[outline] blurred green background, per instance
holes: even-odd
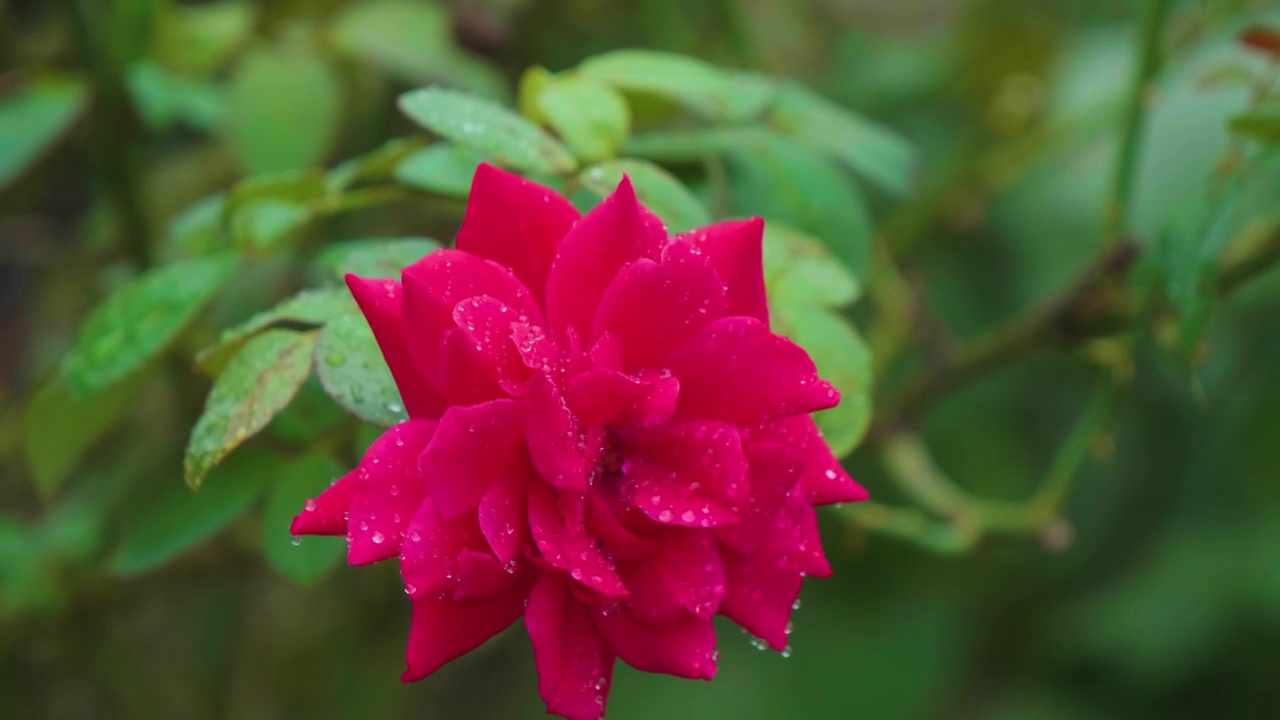
[[[310,385],[255,445],[232,457],[197,496],[181,485],[182,450],[209,383],[190,371],[189,357],[217,334],[194,328],[173,359],[150,366],[139,390],[78,407],[40,393],[91,307],[142,263],[164,255],[180,211],[249,175],[332,165],[414,131],[395,109],[396,94],[433,80],[512,104],[522,71],[538,64],[556,72],[615,48],[648,47],[796,80],[908,137],[919,150],[919,177],[905,194],[867,189],[873,226],[900,260],[904,285],[932,307],[933,338],[960,343],[1068,285],[1098,249],[1145,4],[1132,0],[439,0],[214,0],[0,0],[0,99],[26,91],[30,104],[0,117],[0,588],[0,718],[534,718],[542,715],[528,643],[519,626],[417,685],[399,683],[409,610],[392,565],[357,571],[333,566],[339,547],[307,538],[287,580],[273,558],[292,549],[281,527],[302,500],[353,462],[360,441],[334,430],[336,408]],[[720,677],[704,684],[618,670],[609,718],[984,718],[1001,719],[1276,717],[1280,700],[1280,271],[1262,275],[1220,304],[1188,364],[1161,348],[1157,332],[1134,341],[1132,377],[1072,487],[1063,517],[1040,537],[995,537],[953,556],[871,531],[842,509],[821,514],[835,578],[806,584],[788,658],[756,650],[734,626],[722,627]],[[1248,22],[1280,21],[1277,4],[1244,0],[1174,1],[1160,44],[1165,59],[1141,138],[1128,231],[1149,249],[1185,208],[1205,201],[1231,143],[1227,121],[1250,105],[1250,86],[1237,78],[1266,64],[1234,40]],[[1034,354],[947,394],[923,417],[922,434],[940,468],[977,496],[1013,500],[1031,495],[1092,389],[1097,348]],[[452,238],[464,205],[442,199],[333,217],[310,230],[317,242],[390,234]],[[238,320],[289,286],[270,262],[241,278],[210,313]],[[847,461],[878,502],[900,502],[874,437]],[[1251,189],[1254,222],[1280,220],[1280,168],[1274,161]],[[924,342],[905,361],[876,366],[885,397],[936,350]],[[863,303],[852,314],[872,337],[914,322]],[[818,235],[837,210],[820,203],[788,219]],[[289,486],[263,499],[242,488],[255,473]],[[307,458],[285,471],[253,456],[283,449]],[[81,448],[86,426],[117,423],[104,439]],[[683,176],[703,198],[701,177]]]

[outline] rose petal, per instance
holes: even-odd
[[[810,504],[815,505],[864,501],[870,496],[858,483],[851,478],[831,452],[812,418],[808,416],[798,416],[773,422],[753,434],[753,438],[785,445],[798,453],[803,463],[803,472],[800,479],[800,483]]]
[[[617,371],[595,368],[577,375],[570,380],[566,395],[570,408],[583,426],[595,426],[605,423],[650,395],[650,384]]]
[[[701,228],[677,236],[676,240],[686,242],[699,249],[709,260],[725,286],[727,299],[727,314],[753,317],[768,325],[768,314],[763,267],[763,240],[764,222],[759,217],[719,223]]]
[[[447,519],[475,510],[492,484],[504,478],[527,478],[530,472],[520,408],[515,400],[501,398],[469,407],[451,407],[445,412],[433,437],[418,459],[418,467],[429,494],[441,516]]]
[[[345,279],[349,289],[370,326],[400,392],[401,398],[410,418],[437,418],[447,406],[418,371],[410,355],[404,329],[402,307],[402,292],[400,284],[394,280],[367,279],[348,274]]]
[[[787,630],[794,604],[801,590],[802,576],[797,572],[780,571],[768,558],[747,560],[733,553],[726,553],[724,565],[727,590],[719,609],[721,613],[780,652],[787,646]]]
[[[724,569],[715,542],[708,533],[683,531],[667,532],[656,552],[640,561],[626,564],[619,570],[631,594],[625,606],[638,621],[657,627],[667,627],[681,620],[686,611],[702,618],[713,617],[725,593]]]
[[[548,278],[546,297],[547,316],[552,328],[559,330],[573,326],[583,337],[589,333],[596,308],[605,289],[624,266],[641,258],[657,259],[667,240],[666,232],[660,220],[639,204],[630,181],[624,178],[615,191],[581,220],[567,233],[558,247]]]
[[[626,486],[632,503],[651,518],[662,524],[708,528],[736,522],[742,518],[735,508],[744,505],[749,496],[747,473],[748,467],[737,429],[724,423],[689,422],[638,435],[629,441],[629,464],[624,465],[624,474],[632,481]]]
[[[444,333],[440,341],[435,359],[434,373],[430,379],[433,387],[444,400],[451,405],[471,405],[508,396],[499,382],[498,372],[475,347],[475,343],[462,328],[452,328]]]
[[[528,534],[528,524],[526,504],[527,484],[532,477],[531,471],[527,471],[525,476],[509,475],[497,478],[489,487],[479,504],[478,520],[481,530],[498,560],[508,566],[514,564],[525,546]]]
[[[672,350],[679,347],[709,322],[723,316],[726,304],[724,286],[708,261],[696,254],[689,244],[679,243],[667,246],[660,263],[641,259],[624,268],[604,291],[593,323],[593,337],[600,337],[605,331],[617,336],[622,343],[624,367],[631,370],[664,368]]]
[[[530,293],[510,271],[494,263],[458,250],[446,250],[435,252],[403,270],[404,312],[411,330],[408,334],[408,352],[422,377],[435,381],[437,377],[437,366],[445,333],[457,327],[452,313],[459,302],[478,296],[489,296],[508,306],[514,311],[535,321],[540,321],[540,311]],[[438,394],[449,389],[437,383],[434,388]]]
[[[464,548],[460,553],[457,560],[457,575],[458,581],[452,595],[453,600],[476,599],[495,595],[506,591],[517,582],[514,566],[508,571],[492,554]]]
[[[632,560],[644,557],[655,551],[657,547],[656,543],[638,536],[620,520],[614,508],[599,493],[591,493],[586,498],[585,526],[590,536],[598,539],[607,554],[622,560]]]
[[[485,164],[480,164],[473,179],[465,217],[455,243],[458,249],[496,262],[510,268],[536,298],[541,303],[556,247],[580,216],[570,203],[553,190]]]
[[[290,530],[293,535],[347,535],[347,519],[351,504],[358,490],[356,471],[352,471],[337,481],[316,498],[305,503],[304,508],[292,521]]]
[[[398,554],[405,529],[416,513],[425,495],[425,486],[418,472],[417,459],[436,432],[437,422],[433,420],[411,420],[390,428],[369,447],[356,472],[357,492],[349,512],[348,531],[348,562],[354,565],[366,564],[394,557]]]
[[[512,336],[513,327],[521,323],[519,314],[497,299],[487,296],[478,296],[461,302],[454,308],[453,317],[460,330],[469,339],[481,362],[494,370],[499,384],[509,394],[518,394],[530,375],[530,369],[524,362]]]
[[[712,679],[716,673],[716,657],[714,628],[710,619],[686,615],[675,625],[665,628],[656,628],[637,621],[625,610],[614,613],[594,615],[594,619],[601,634],[620,659],[638,670],[646,672],[662,673],[689,679]]]
[[[839,395],[833,387],[818,378],[813,362],[804,350],[787,339],[772,333],[758,319],[743,317],[726,317],[704,326],[698,335],[672,357],[672,371],[679,378],[681,390],[676,413],[677,418],[721,420],[745,427],[753,427],[767,420],[832,408],[839,402]]]
[[[538,677],[538,690],[550,713],[560,715],[570,720],[595,720],[603,716],[616,656],[601,637],[591,619],[591,610],[568,592],[564,578],[553,573],[544,573],[530,593],[524,618],[533,648]]]
[[[520,618],[528,593],[528,584],[523,584],[503,594],[473,600],[459,601],[423,596],[413,598],[413,615],[406,652],[406,670],[402,677],[404,682],[412,682],[427,677],[446,663],[475,649]]]
[[[448,596],[452,594],[459,581],[459,558],[464,551],[482,546],[483,542],[473,517],[463,516],[447,521],[436,510],[432,501],[428,498],[421,505],[407,528],[400,552],[400,569],[406,592],[411,596],[428,595]]]
[[[580,446],[579,431],[565,399],[551,379],[545,375],[535,374],[527,384],[523,399],[527,445],[532,462],[541,477],[555,487],[582,491],[586,488],[587,471]]]
[[[737,522],[741,519],[731,508],[703,488],[693,486],[688,478],[684,478],[672,469],[637,458],[623,465],[623,474],[626,479],[625,490],[631,503],[645,515],[657,523],[673,526],[712,528]]]
[[[554,567],[566,571],[574,581],[604,597],[623,598],[629,594],[612,562],[605,556],[593,539],[585,533],[585,509],[576,517],[566,518],[560,509],[554,491],[539,482],[530,485],[529,504],[529,519],[531,533],[540,556]],[[577,503],[584,502],[578,495]]]

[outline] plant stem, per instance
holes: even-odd
[[[1128,218],[1141,138],[1146,119],[1146,112],[1153,94],[1152,84],[1161,64],[1161,43],[1171,4],[1170,0],[1148,0],[1139,30],[1138,57],[1132,84],[1127,100],[1117,164],[1104,225],[1104,244],[1111,245],[1118,244],[1128,231]]]
[[[121,218],[124,242],[138,269],[146,269],[152,265],[152,234],[139,183],[133,138],[137,123],[131,109],[122,74],[108,47],[103,44],[102,34],[106,25],[100,16],[93,0],[72,0],[72,15],[75,35],[81,59],[93,87],[97,112],[94,116],[93,128],[96,150],[108,193],[112,197]]]

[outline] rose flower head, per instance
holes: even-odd
[[[402,271],[402,281],[346,277],[399,388],[410,419],[389,429],[369,449],[359,466],[305,506],[291,526],[295,534],[346,535],[353,566],[397,558],[412,607],[404,680],[418,681],[522,618],[533,646],[541,694],[550,712],[575,720],[601,718],[617,658],[640,670],[711,680],[718,664],[712,616],[723,614],[775,649],[786,647],[790,616],[805,576],[826,577],[831,571],[821,548],[814,506],[867,498],[832,455],[809,415],[840,401],[803,349],[770,330],[762,271],[762,220],[728,221],[669,238],[663,224],[639,203],[628,179],[585,217],[554,191],[492,167],[478,168],[455,249],[435,251]]]

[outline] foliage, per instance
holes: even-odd
[[[287,519],[405,413],[389,372],[341,280],[346,272],[385,278],[454,237],[474,168],[487,161],[557,188],[585,211],[626,176],[673,233],[732,217],[764,216],[771,325],[806,348],[845,401],[817,418],[828,442],[874,498],[823,516],[838,580],[806,597],[787,662],[730,647],[715,684],[694,688],[637,676],[617,685],[610,717],[831,716],[1153,717],[1244,716],[1280,702],[1264,679],[1280,622],[1280,503],[1275,502],[1280,287],[1270,269],[1280,258],[1277,10],[1249,0],[1011,3],[965,0],[928,21],[890,3],[754,2],[549,3],[532,0],[296,0],[291,2],[119,0],[110,4],[9,2],[0,16],[0,300],[7,312],[0,376],[0,469],[0,716],[235,715],[401,716],[438,706],[442,715],[523,716],[531,710],[485,688],[514,683],[513,697],[532,698],[528,652],[502,641],[419,687],[393,687],[404,608],[377,577],[331,579],[342,544],[287,538]],[[124,669],[120,656],[149,656]]]

